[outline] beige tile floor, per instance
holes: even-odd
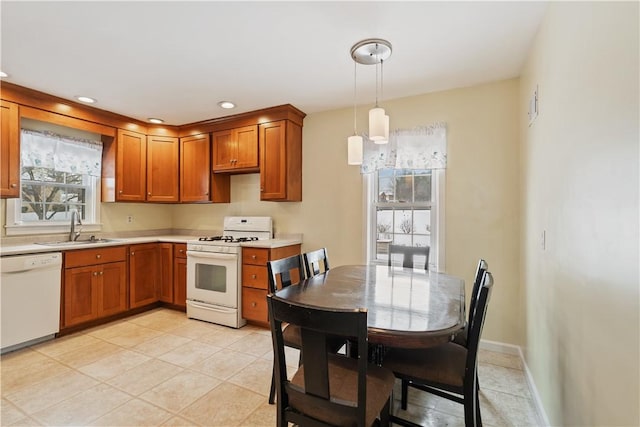
[[[268,330],[247,326],[238,330],[189,319],[182,313],[165,309],[156,310],[3,355],[0,360],[1,388],[0,426],[275,426],[275,407],[267,403],[272,363],[271,339]],[[481,350],[480,365],[481,403],[483,419],[488,426],[524,426],[537,425],[535,410],[520,362],[517,357]],[[394,402],[394,410],[401,416],[429,426],[464,426],[462,406],[415,390],[411,390],[409,411],[400,411],[398,401]],[[294,350],[286,356],[295,365],[298,359]]]

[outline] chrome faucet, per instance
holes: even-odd
[[[82,230],[82,222],[78,211],[76,210],[72,210],[71,213],[71,223],[69,237],[69,241],[76,241],[79,237]],[[78,231],[76,231],[76,223],[80,226]]]

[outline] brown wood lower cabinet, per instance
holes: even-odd
[[[127,310],[127,281],[126,246],[84,250],[64,252],[65,265],[63,294],[62,327],[67,327],[119,313]]]
[[[173,304],[181,307],[186,308],[186,288],[187,266],[186,244],[174,244],[174,256],[173,279]]]
[[[158,301],[161,270],[160,272],[161,243],[148,243],[129,246],[129,300],[130,308],[141,307]]]
[[[268,315],[266,297],[268,290],[268,282],[267,261],[288,257],[294,255],[300,254],[301,244],[274,248],[242,248],[242,316],[249,322],[265,326],[268,325]]]

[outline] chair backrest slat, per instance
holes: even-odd
[[[406,268],[415,268],[414,257],[417,256],[424,256],[425,260],[424,269],[428,270],[430,246],[418,247],[407,246],[391,244],[389,246],[388,262],[388,266],[392,266],[392,254],[403,254],[403,259],[402,266]]]
[[[301,255],[296,255],[278,260],[267,261],[268,273],[269,292],[274,293],[278,290],[289,286],[298,281],[294,281],[295,277],[290,272],[297,272],[298,279],[302,281],[305,277],[302,265]]]
[[[306,271],[307,277],[311,277],[321,273],[321,272],[329,270],[330,266],[329,265],[328,256],[326,248],[322,248],[317,250],[309,252],[304,254],[304,263]]]
[[[477,266],[472,292],[470,298],[468,320],[468,326],[469,328],[472,322],[473,314],[477,300],[478,295],[481,285],[484,273],[484,272],[488,270],[488,263],[484,259],[480,259]]]
[[[482,276],[481,283],[471,322],[467,339],[467,359],[466,361],[467,373],[465,377],[471,379],[476,378],[477,360],[477,355],[480,338],[482,331],[491,294],[493,285],[493,276],[489,271],[485,271]]]

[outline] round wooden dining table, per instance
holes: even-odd
[[[321,274],[305,279],[297,285],[287,287],[277,292],[276,296],[293,302],[326,308],[350,309],[357,308],[366,308],[368,312],[368,335],[369,343],[383,345],[388,347],[417,348],[438,345],[449,341],[465,326],[464,280],[453,276],[417,269],[376,265],[345,265],[333,268]]]

